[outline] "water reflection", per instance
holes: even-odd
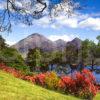
[[[75,74],[74,73],[74,72],[79,71],[80,66],[77,67],[77,69],[73,69],[68,65],[63,66],[59,65],[59,66],[55,64],[56,65],[49,65],[49,70],[51,71],[55,71],[56,72],[58,76],[71,75]],[[96,79],[97,84],[100,84],[100,66],[95,66],[97,65],[93,66],[93,71],[92,72]],[[92,67],[90,66],[86,66],[83,68],[90,70],[92,70]]]
[[[100,66],[95,66],[97,65],[93,66],[93,72],[92,72],[96,79],[96,83],[99,84],[100,84]],[[86,69],[92,70],[92,67],[90,66],[86,66]]]

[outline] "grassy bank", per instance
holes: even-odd
[[[4,72],[0,71],[0,100],[79,100],[79,99],[72,96],[65,95],[52,91],[48,90],[38,86],[34,85],[30,83],[16,78],[11,75]]]

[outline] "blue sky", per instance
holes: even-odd
[[[39,33],[45,36],[54,41],[61,38],[62,39],[66,41],[69,41],[76,37],[78,37],[82,39],[83,40],[87,38],[92,40],[96,42],[96,36],[100,35],[100,10],[99,3],[100,5],[100,0],[78,0],[82,6],[86,5],[86,7],[85,9],[80,11],[76,11],[75,15],[71,16],[73,17],[67,18],[66,16],[62,15],[56,18],[54,18],[55,22],[53,23],[49,21],[51,19],[46,16],[38,20],[34,20],[33,22],[34,22],[33,26],[27,26],[21,23],[19,24],[13,25],[12,29],[12,33],[9,33],[9,34],[6,32],[0,33],[6,39],[7,43],[11,45],[26,37],[31,34],[35,33]]]

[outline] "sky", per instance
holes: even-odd
[[[54,17],[54,22],[51,22],[49,17],[47,16],[45,16],[38,20],[34,20],[32,26],[28,26],[22,23],[18,24],[12,26],[12,32],[10,33],[4,32],[0,33],[5,39],[8,44],[11,45],[12,45],[22,39],[34,33],[38,33],[43,35],[50,39],[50,40],[54,41],[58,39],[62,39],[66,41],[70,41],[76,37],[77,37],[83,40],[85,39],[89,39],[95,41],[93,42],[97,42],[96,38],[99,34],[100,36],[100,9],[99,4],[100,6],[100,0],[78,0],[76,1],[80,2],[81,6],[86,6],[86,8],[80,11],[75,11],[75,13],[74,15],[69,17],[69,19],[67,16],[61,15],[55,18]],[[52,0],[53,2],[56,0]]]

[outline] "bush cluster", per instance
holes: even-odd
[[[24,80],[26,80],[33,83],[41,86],[47,88],[55,90],[58,90],[64,93],[68,94],[72,94],[72,95],[87,99],[91,99],[92,98],[96,95],[97,91],[98,91],[97,86],[93,85],[95,84],[95,79],[92,73],[88,70],[84,69],[80,72],[75,72],[74,75],[68,76],[58,77],[56,73],[55,72],[51,72],[41,73],[36,75],[31,73],[32,74],[27,74],[27,75],[22,73],[22,72],[13,68],[7,66],[3,64],[0,64],[0,69],[2,69],[2,70],[7,72],[13,74],[15,77],[20,78]]]
[[[74,96],[79,96],[79,97],[87,99],[92,98],[96,95],[97,91],[97,87],[94,85],[95,81],[95,79],[92,73],[88,70],[84,70],[86,69],[82,70],[82,72],[78,72],[74,73],[74,76],[67,76],[61,77],[60,81],[59,82],[59,86],[58,86],[62,91],[66,93],[76,95]]]
[[[23,76],[22,72],[18,70],[14,69],[16,68],[9,67],[2,63],[1,65],[0,63],[0,69],[6,72],[10,73],[14,76],[18,78],[22,78]]]
[[[41,73],[35,76],[35,80],[36,84],[40,85],[44,87],[45,86],[45,82],[46,74],[45,73]]]
[[[59,78],[58,77],[56,73],[54,72],[47,72],[46,74],[45,81],[46,87],[50,89],[56,90],[58,87]]]

